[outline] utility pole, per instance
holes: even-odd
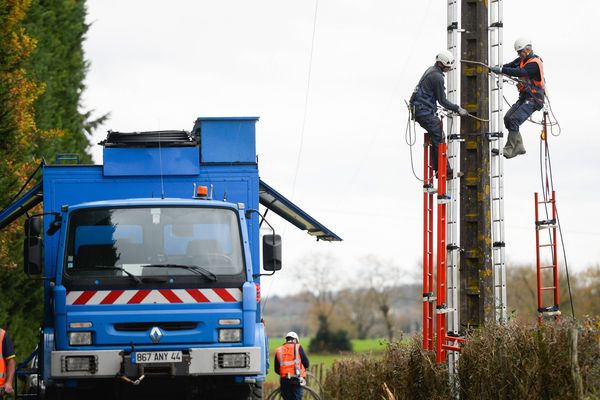
[[[495,320],[494,287],[491,247],[490,158],[488,136],[489,124],[472,118],[463,118],[461,122],[461,135],[464,139],[460,149],[461,168],[465,175],[461,178],[460,203],[460,235],[461,239],[460,272],[460,323],[462,330],[471,327],[480,327]],[[461,38],[462,44],[461,59],[478,61],[488,64],[488,0],[461,0],[461,27],[464,31]],[[483,66],[461,63],[461,104],[473,115],[482,119],[489,119],[489,98],[487,70]]]

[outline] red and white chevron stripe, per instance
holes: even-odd
[[[213,288],[211,289],[176,289],[172,290],[168,289],[148,290],[112,290],[68,291],[66,297],[66,305],[97,305],[140,304],[168,304],[211,303],[242,302],[242,290],[239,288]]]

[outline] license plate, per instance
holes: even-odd
[[[175,363],[182,362],[182,351],[156,351],[154,352],[135,352],[131,354],[132,362],[136,364],[157,363]]]

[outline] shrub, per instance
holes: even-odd
[[[311,339],[309,346],[309,351],[312,353],[330,353],[344,351],[352,351],[352,345],[348,336],[348,332],[344,330],[339,330],[334,332],[330,330],[328,323],[327,318],[323,316],[319,316],[319,327],[315,337]]]

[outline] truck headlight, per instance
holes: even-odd
[[[219,329],[219,342],[240,342],[241,340],[241,335],[242,329]]]
[[[79,332],[69,332],[69,345],[74,346],[91,345],[92,343],[92,332],[87,331],[83,331]]]

